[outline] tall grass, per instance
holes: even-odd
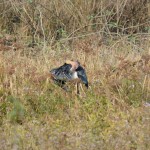
[[[52,50],[46,52],[40,51],[37,55],[31,56],[25,52],[31,49],[25,47],[17,50],[1,51],[0,60],[0,98],[1,102],[0,107],[0,127],[1,125],[0,135],[1,149],[10,149],[14,148],[27,149],[99,149],[129,149],[148,149],[150,145],[148,140],[149,134],[149,109],[148,105],[150,97],[149,92],[150,88],[149,67],[150,59],[149,54],[149,42],[144,39],[145,44],[137,47],[127,38],[120,39],[115,41],[108,40],[106,44],[92,43],[94,37],[77,40],[73,42],[74,51],[62,51],[49,47],[45,47]],[[74,92],[74,86],[68,84],[70,91],[66,93],[51,81],[48,72],[52,67],[61,65],[66,58],[78,59],[86,69],[90,86],[88,90],[84,89],[84,93],[81,93],[81,97],[76,96]]]
[[[72,38],[80,36],[85,36],[90,33],[99,33],[102,35],[111,35],[112,33],[119,34],[129,34],[140,33],[142,32],[147,33],[149,29],[149,0],[138,0],[134,1],[130,0],[114,0],[116,1],[108,0],[100,0],[102,1],[94,0],[81,0],[67,0],[69,1],[61,0],[57,0],[53,1],[45,0],[41,1],[35,0],[29,0],[23,1],[11,0],[9,1],[2,1],[0,4],[0,8],[1,12],[0,17],[0,28],[3,32],[10,33],[14,33],[17,37],[20,35],[23,37],[29,36],[32,37],[32,43],[40,43],[58,40]]]
[[[149,116],[150,94],[150,58],[149,25],[149,0],[117,0],[113,1],[107,0],[57,0],[53,1],[43,0],[44,1],[32,0],[21,1],[15,0],[8,1],[0,1],[0,95],[0,149],[24,149],[77,150],[95,150],[99,149],[106,150],[114,149],[129,150],[133,150],[137,149],[144,150],[150,149],[149,139],[150,135],[150,120]],[[74,84],[68,83],[68,93],[53,83],[49,75],[49,70],[55,67],[62,65],[66,59],[78,60],[86,70],[89,82],[89,89],[84,88],[79,97],[74,92],[75,89]]]

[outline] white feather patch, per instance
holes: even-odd
[[[77,72],[76,71],[72,73],[72,79],[77,79],[78,77]]]

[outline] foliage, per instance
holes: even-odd
[[[149,0],[67,0],[26,0],[22,1],[16,0],[3,1],[0,2],[0,100],[0,149],[24,149],[77,150],[94,150],[98,149],[102,150],[119,149],[133,150],[137,149],[144,150],[150,149],[149,136],[150,138],[150,108],[150,45],[148,33],[149,33],[149,16],[150,6]],[[87,73],[89,82],[89,87],[88,91],[82,84],[81,94],[76,96],[74,83],[67,83],[67,92],[54,84],[49,75],[49,70],[55,67],[62,65],[66,59],[78,60],[85,69]]]
[[[133,34],[141,32],[147,33],[149,26],[149,0],[135,0],[137,1],[129,0],[114,0],[116,1],[108,0],[100,0],[102,1],[94,0],[75,0],[77,1],[71,0],[66,1],[64,0],[57,0],[53,1],[43,0],[42,1],[36,0],[28,0],[24,1],[14,0],[10,0],[10,2],[6,1],[2,1],[0,4],[0,11],[1,9],[0,18],[0,29],[5,33],[14,34],[17,36],[21,34],[23,36],[28,36],[32,37],[32,44],[39,43],[47,41],[52,40],[52,41],[76,37],[80,36],[84,34],[85,36],[92,32],[101,33],[104,35],[113,33],[117,34]]]
[[[106,43],[99,44],[98,36],[91,36],[90,38],[76,39],[72,44],[74,51],[64,51],[56,48],[58,43],[54,46],[45,47],[50,51],[38,50],[39,46],[32,48],[21,45],[21,41],[15,41],[5,38],[1,38],[0,69],[0,127],[0,149],[53,149],[88,149],[92,150],[99,149],[149,149],[150,145],[148,139],[150,134],[149,123],[149,84],[150,80],[149,75],[150,60],[149,51],[149,42],[142,38],[136,37],[136,42],[130,41],[128,36],[121,39],[109,39],[105,41]],[[84,85],[80,96],[77,96],[74,91],[75,89],[73,83],[67,85],[70,90],[66,92],[51,81],[48,73],[50,69],[62,64],[66,58],[78,59],[85,68],[87,72],[90,87],[87,91]],[[142,42],[141,46],[138,41]]]

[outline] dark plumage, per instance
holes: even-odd
[[[80,66],[76,69],[79,80],[80,78],[81,80],[85,85],[88,89],[88,82],[86,73],[82,66]]]
[[[83,84],[88,88],[88,82],[85,70],[84,69],[79,63],[79,62],[68,61],[68,63],[66,63],[63,65],[57,68],[52,69],[50,72],[53,78],[53,79],[55,82],[56,83],[60,86],[63,87],[67,81],[70,81],[76,79],[80,79]]]

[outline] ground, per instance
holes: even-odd
[[[146,150],[150,149],[150,109],[149,105],[150,101],[150,77],[150,50],[149,39],[144,39],[137,37],[138,42],[134,42],[126,36],[114,39],[96,40],[95,37],[84,39],[75,40],[70,48],[66,43],[56,43],[55,46],[49,46],[43,47],[40,45],[30,48],[25,45],[20,41],[8,45],[1,40],[0,51],[0,127],[0,149],[6,150],[13,149],[31,149],[70,150],[110,150],[114,150],[118,149],[123,150]],[[66,92],[52,82],[49,76],[49,70],[63,64],[66,59],[77,59],[86,70],[89,82],[89,87],[88,91],[83,85],[84,92],[79,96],[74,93],[74,85],[67,84],[71,91]]]

